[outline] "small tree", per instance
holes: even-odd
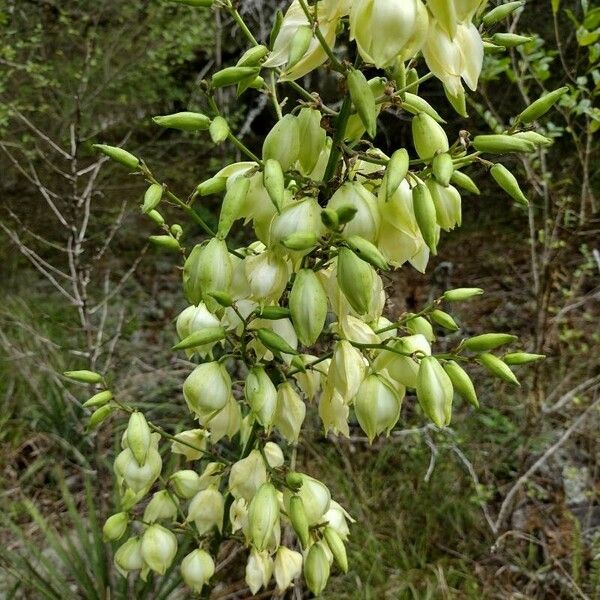
[[[465,130],[450,142],[439,113],[418,93],[421,82],[436,77],[455,111],[466,117],[464,83],[476,90],[486,46],[498,52],[529,40],[513,33],[489,33],[489,29],[523,4],[511,1],[484,14],[482,0],[409,0],[293,1],[285,15],[277,14],[268,46],[258,42],[230,0],[178,0],[183,4],[228,12],[251,45],[235,64],[218,71],[202,87],[212,114],[184,112],[154,118],[157,125],[186,131],[208,131],[215,144],[232,142],[248,159],[225,167],[183,200],[158,181],[147,164],[121,148],[99,145],[98,150],[149,181],[141,210],[162,230],[150,241],[183,256],[183,290],[190,305],[177,318],[178,352],[185,352],[193,367],[182,389],[194,426],[187,431],[169,432],[105,388],[85,403],[94,409],[89,425],[94,428],[118,410],[131,415],[114,467],[122,506],[104,525],[109,540],[127,539],[115,553],[118,571],[165,574],[182,548],[181,573],[189,588],[208,595],[220,546],[225,542],[249,547],[245,581],[253,593],[269,585],[272,575],[283,592],[303,573],[306,585],[317,596],[326,587],[332,565],[348,570],[345,546],[352,518],[331,496],[326,484],[296,470],[295,457],[307,409],[317,410],[325,432],[348,436],[350,420],[356,420],[371,441],[396,427],[406,390],[415,390],[422,414],[440,428],[450,424],[454,393],[477,408],[478,399],[467,369],[478,364],[493,376],[518,386],[511,366],[535,362],[542,356],[501,349],[517,341],[510,333],[487,333],[459,341],[445,352],[437,349],[435,327],[459,331],[447,307],[483,293],[478,287],[448,290],[417,313],[385,316],[386,294],[380,273],[408,263],[422,272],[437,249],[441,231],[450,231],[461,224],[461,193],[479,193],[476,184],[462,169],[483,164],[499,186],[519,205],[528,205],[516,179],[502,164],[483,157],[530,152],[547,141],[530,126],[562,96],[563,88],[536,100],[501,133],[471,137]],[[269,97],[277,119],[257,156],[232,132],[216,101],[216,90],[235,85],[239,95],[255,90]],[[413,149],[398,148],[389,156],[376,146],[378,113],[390,109],[411,122]],[[191,249],[184,247],[182,226],[166,223],[160,212],[161,201],[175,204],[210,237]],[[325,103],[318,93],[304,88],[297,81],[318,68],[337,81],[341,103]],[[195,199],[210,195],[223,195],[217,230],[213,231],[193,209]],[[230,233],[241,219],[250,226],[255,239],[245,247],[233,248]],[[188,464],[165,472],[161,442]],[[89,370],[66,373],[73,380],[104,386],[103,377]],[[290,90],[300,98],[296,103],[283,97]],[[378,74],[368,81],[365,72]]]

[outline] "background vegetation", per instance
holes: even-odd
[[[180,386],[187,368],[167,351],[175,337],[173,320],[184,305],[172,257],[145,245],[149,227],[136,215],[144,186],[91,152],[92,142],[122,143],[161,170],[160,177],[184,194],[235,156],[233,148],[217,149],[201,137],[155,130],[149,117],[186,108],[202,110],[198,88],[205,74],[243,46],[231,24],[211,12],[158,2],[6,0],[0,3],[0,187],[0,541],[0,598],[184,598],[176,573],[134,588],[110,569],[111,548],[102,542],[97,526],[111,510],[113,439],[124,423],[118,421],[96,433],[84,432],[80,396],[65,387],[60,372],[79,366],[109,372],[120,394],[176,427],[181,414]],[[304,469],[323,477],[362,525],[351,536],[351,572],[331,583],[327,598],[600,598],[600,412],[600,309],[599,181],[600,11],[585,0],[531,0],[517,19],[519,32],[532,34],[533,41],[515,51],[487,56],[481,92],[471,97],[469,130],[494,128],[544,90],[569,85],[569,95],[543,125],[555,144],[518,164],[532,200],[530,211],[512,207],[494,187],[464,201],[464,228],[444,238],[439,258],[425,277],[406,267],[386,283],[394,290],[391,309],[398,313],[415,308],[448,287],[474,284],[487,290],[483,299],[470,304],[462,320],[475,330],[506,330],[519,334],[529,350],[549,356],[516,391],[488,383],[479,412],[462,406],[449,430],[435,431],[404,408],[400,431],[370,447],[358,432],[349,439],[323,439],[316,420],[301,457]],[[272,120],[260,96],[250,94],[243,104],[228,97],[229,117],[252,148]],[[224,567],[214,598],[250,598],[243,581],[243,563],[234,559]],[[276,3],[246,0],[240,6],[265,38]],[[439,84],[428,82],[425,88],[437,107],[447,107]],[[399,147],[407,132],[387,127],[382,134]],[[445,110],[452,127],[460,126],[450,110]],[[210,202],[198,208],[212,219]]]

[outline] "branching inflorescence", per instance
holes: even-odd
[[[154,177],[148,165],[123,149],[98,144],[99,151],[146,178],[149,184],[141,209],[162,231],[150,240],[183,256],[183,288],[189,305],[177,318],[178,350],[197,363],[182,387],[194,429],[170,433],[103,388],[85,404],[94,409],[89,425],[96,426],[117,410],[131,414],[114,467],[120,492],[120,511],[109,518],[104,529],[107,540],[127,539],[115,553],[118,571],[164,574],[173,564],[179,547],[186,550],[180,566],[184,581],[196,592],[209,591],[221,543],[233,540],[249,548],[245,579],[253,594],[274,579],[282,591],[301,576],[314,595],[324,590],[332,566],[348,570],[345,546],[353,519],[331,496],[325,484],[295,469],[295,455],[307,409],[316,408],[325,432],[349,436],[349,421],[355,420],[370,440],[395,428],[406,391],[414,389],[423,415],[440,428],[450,424],[454,393],[477,408],[477,395],[467,370],[477,362],[494,377],[519,385],[510,367],[535,362],[541,356],[500,350],[517,339],[506,333],[488,333],[458,341],[452,349],[436,353],[434,326],[454,332],[459,329],[447,306],[481,295],[480,288],[451,289],[416,313],[384,316],[387,296],[379,273],[408,263],[421,272],[436,252],[441,230],[450,231],[461,224],[461,193],[480,193],[475,183],[462,169],[475,164],[488,168],[495,182],[519,204],[528,203],[514,176],[502,165],[483,156],[527,152],[548,141],[529,127],[560,98],[563,88],[540,98],[515,118],[512,127],[502,134],[470,136],[464,131],[451,143],[439,114],[419,93],[419,83],[434,77],[441,81],[450,105],[466,117],[464,83],[475,91],[486,47],[496,51],[528,41],[526,37],[489,30],[524,4],[510,1],[485,14],[482,0],[318,0],[294,0],[285,15],[278,15],[268,45],[259,44],[230,0],[178,0],[182,4],[228,12],[251,45],[236,64],[215,73],[203,87],[211,114],[187,112],[155,117],[156,125],[187,131],[208,131],[214,143],[232,142],[248,161],[229,164],[199,186],[185,202]],[[216,89],[236,85],[239,96],[253,89],[270,97],[277,119],[257,157],[231,130],[216,101]],[[411,119],[413,148],[396,150],[389,156],[375,146],[379,112],[390,109]],[[189,250],[182,245],[182,227],[167,224],[159,211],[161,202],[173,203],[208,234],[209,238]],[[338,81],[342,104],[326,105],[318,93],[304,89],[297,81],[319,68]],[[192,207],[195,199],[209,195],[223,196],[217,230],[213,231]],[[241,220],[251,225],[256,240],[246,247],[232,248],[230,231]],[[165,474],[159,446],[167,441],[186,466]],[[88,370],[66,373],[72,380],[104,386],[102,377]],[[278,100],[288,91],[300,99],[295,103]],[[379,69],[378,76],[367,81],[363,69]],[[243,379],[241,386],[232,384],[232,374]],[[223,439],[231,440],[223,453]]]

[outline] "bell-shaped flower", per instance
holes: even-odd
[[[142,537],[141,546],[141,554],[144,561],[149,568],[159,574],[164,575],[167,570],[171,565],[177,552],[177,540],[175,535],[169,530],[158,524],[153,524],[146,529]]]
[[[214,328],[220,326],[220,320],[211,312],[207,308],[205,303],[201,302],[198,306],[188,306],[178,317],[176,323],[176,328],[180,341],[194,333],[199,332],[207,328]],[[196,353],[203,357],[207,356],[217,342],[212,342],[192,349],[187,351],[190,356]]]
[[[327,376],[328,382],[343,398],[345,403],[349,403],[354,397],[365,375],[366,367],[364,358],[360,351],[349,342],[345,340],[341,340],[335,344],[334,352]]]
[[[236,498],[242,497],[248,502],[250,502],[262,484],[266,482],[267,478],[267,473],[265,463],[259,450],[252,450],[247,457],[237,462],[232,466],[229,477],[229,489],[232,495]]]
[[[380,217],[376,199],[373,195],[365,186],[358,182],[353,181],[344,183],[332,196],[327,205],[330,209],[337,210],[343,207],[348,207],[356,210],[356,213],[350,222],[345,225],[343,232],[344,236],[358,235],[372,242],[376,240],[378,234],[380,222]]]
[[[288,63],[294,52],[294,47],[297,42],[296,36],[300,28],[310,27],[310,23],[299,1],[294,0],[285,14],[278,34],[273,45],[273,52],[262,65],[266,67],[282,67]],[[327,60],[327,55],[318,39],[313,35],[300,58],[284,70],[283,79],[292,80],[300,78],[318,67]],[[328,0],[328,2],[318,2],[317,17],[320,30],[328,46],[333,47],[335,43],[336,33],[339,20],[339,13],[332,2]]]
[[[300,575],[302,571],[302,566],[303,558],[301,554],[284,546],[280,546],[276,554],[274,562],[274,574],[278,589],[283,591],[290,587],[293,583]]]
[[[386,369],[389,376],[400,384],[408,388],[414,389],[416,386],[419,367],[419,356],[431,356],[431,347],[425,336],[419,334],[400,338],[393,346],[394,349],[405,354],[404,356],[396,353],[384,350],[377,357],[374,362],[373,367],[374,371]],[[415,354],[415,359],[410,355]]]
[[[310,234],[319,236],[323,230],[323,225],[321,221],[321,208],[314,198],[307,197],[299,201],[291,203],[284,207],[280,214],[274,218],[271,226],[270,237],[270,242],[271,246],[279,245],[279,250],[286,250],[280,245],[291,236],[298,234]]]
[[[452,40],[448,34],[435,20],[430,26],[426,42],[423,48],[423,55],[430,70],[443,84],[449,94],[457,98],[462,92],[461,77],[472,91],[476,89],[483,62],[484,49],[482,40],[478,30],[472,23],[461,23],[457,25],[456,34]]]
[[[245,575],[245,581],[249,588],[252,594],[256,594],[261,587],[267,587],[272,576],[273,570],[273,560],[267,551],[260,552],[253,548],[250,553],[246,566]]]
[[[426,16],[421,0],[404,0],[400,3],[396,0],[355,0],[352,5],[350,16],[350,36],[357,44],[359,52],[364,61],[380,68],[388,66],[409,46],[413,52],[419,51],[418,40],[422,39]]]
[[[446,187],[442,186],[430,178],[426,183],[435,205],[437,222],[442,229],[449,231],[460,225],[462,221],[461,200],[460,194],[456,188],[450,185]]]
[[[204,549],[196,549],[184,557],[181,564],[181,575],[186,585],[195,593],[201,593],[203,587],[208,582],[215,572],[215,566],[214,561],[210,555]]]
[[[301,498],[304,508],[307,520],[309,525],[315,525],[329,509],[331,500],[331,496],[327,487],[319,481],[305,474],[300,474],[302,480],[302,484],[297,494]],[[289,509],[289,502],[293,494],[287,487],[284,491],[284,504],[286,508],[286,513]]]
[[[179,501],[178,499],[166,490],[161,490],[153,494],[152,498],[145,508],[143,518],[144,522],[149,523],[153,523],[159,520],[168,520],[173,521],[177,516]]]
[[[253,256],[249,256],[244,259],[245,273],[253,298],[260,302],[277,302],[281,296],[287,284],[289,276],[288,265],[284,259],[269,251]]]
[[[320,396],[319,403],[319,414],[326,434],[330,431],[336,435],[349,436],[349,426],[348,422],[349,414],[349,407],[339,392],[331,385],[327,385]]]
[[[183,394],[190,411],[204,418],[212,416],[225,407],[231,394],[231,378],[223,365],[217,362],[209,362],[197,366],[187,378],[183,385]]]
[[[211,487],[197,493],[192,499],[188,508],[187,519],[188,522],[193,522],[200,536],[210,531],[215,527],[222,532],[225,502],[223,497],[216,487]]]
[[[216,443],[224,437],[233,438],[239,432],[241,424],[241,409],[239,404],[231,394],[224,408],[208,421],[206,425],[210,433],[210,439],[212,443]]]
[[[199,459],[203,455],[207,445],[207,440],[209,433],[203,429],[194,429],[181,432],[175,435],[176,440],[172,442],[171,453],[178,454],[185,456],[186,460],[190,461]]]
[[[371,442],[380,432],[388,434],[398,421],[400,413],[401,399],[396,390],[379,375],[371,374],[366,377],[360,386],[354,400],[354,408],[359,424]]]
[[[277,394],[277,406],[274,418],[274,424],[284,438],[291,443],[297,443],[301,429],[306,413],[306,406],[294,388],[289,382],[285,382],[278,387]]]
[[[263,427],[268,428],[272,425],[277,405],[277,390],[263,367],[258,366],[251,369],[246,378],[244,390],[246,400],[258,421]]]
[[[353,523],[356,521],[351,516],[340,504],[333,500],[332,499],[329,510],[324,515],[323,520],[327,522],[330,527],[334,528],[342,540],[347,541],[350,533],[348,523]]]
[[[116,567],[123,577],[127,577],[127,574],[132,571],[136,571],[142,569],[144,565],[144,560],[141,551],[141,539],[136,536],[130,538],[115,551],[114,562]]]

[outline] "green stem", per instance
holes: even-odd
[[[342,145],[345,135],[347,125],[351,112],[352,102],[348,93],[344,99],[340,112],[335,122],[335,130],[333,138],[331,151],[324,175],[324,181],[328,183],[332,180],[336,170],[338,162],[342,152]]]
[[[320,29],[317,21],[311,15],[305,0],[299,0],[300,5],[308,20],[314,30],[315,35],[323,49],[332,63],[332,67],[336,72],[344,73],[348,70],[335,56],[332,50],[325,39]]]
[[[256,39],[245,23],[243,19],[237,10],[233,6],[229,1],[226,8],[230,14],[236,22],[242,31],[245,36],[252,45],[256,46],[260,45]]]

